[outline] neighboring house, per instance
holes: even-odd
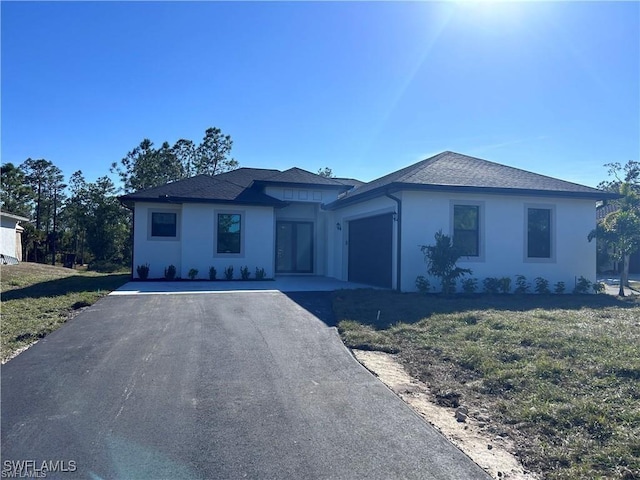
[[[0,212],[0,255],[0,263],[5,264],[15,264],[22,259],[22,233],[25,229],[19,224],[30,219],[6,212]]]
[[[595,242],[589,243],[586,236],[595,226],[595,201],[617,197],[596,189],[540,175],[453,152],[445,152],[368,183],[324,177],[296,168],[285,171],[243,168],[211,177],[202,175],[123,196],[120,200],[134,211],[134,266],[150,264],[150,278],[163,276],[164,268],[173,263],[182,279],[192,267],[199,270],[199,278],[207,278],[210,266],[217,268],[219,279],[225,267],[233,266],[237,277],[241,266],[248,266],[253,275],[256,267],[265,269],[267,276],[303,274],[320,275],[406,291],[415,291],[415,278],[427,272],[420,246],[433,243],[437,230],[453,236],[454,240],[467,253],[458,264],[473,270],[473,276],[479,278],[524,275],[531,281],[536,277],[545,277],[551,284],[563,280],[570,290],[580,275],[594,282],[596,270]]]

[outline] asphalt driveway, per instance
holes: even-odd
[[[335,331],[302,307],[315,304],[276,292],[242,292],[234,293],[108,296],[19,356],[2,366],[2,477],[18,469],[35,470],[46,460],[59,472],[48,472],[47,478],[135,479],[189,478],[322,479],[390,478],[457,479],[488,478],[484,472],[409,409],[406,405],[352,358]]]

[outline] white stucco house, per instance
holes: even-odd
[[[3,211],[0,214],[0,263],[5,264],[15,264],[22,259],[22,233],[24,229],[19,222],[26,222],[30,219]]]
[[[282,171],[265,169],[243,168],[213,176],[202,175],[122,196],[121,201],[134,211],[133,277],[137,277],[136,265],[150,264],[149,278],[161,278],[167,265],[173,264],[183,279],[192,268],[198,269],[200,278],[207,278],[211,265],[219,272],[232,265],[237,276],[241,267],[246,266],[252,272],[264,267],[267,277],[282,275],[319,275],[405,291],[415,291],[415,277],[426,274],[426,266],[419,246],[434,243],[434,234],[440,229],[467,253],[458,264],[472,270],[477,279],[523,275],[531,280],[540,276],[552,283],[564,281],[569,291],[580,275],[595,282],[596,268],[595,242],[589,243],[586,236],[596,225],[596,201],[611,197],[603,191],[452,152],[445,152],[367,183],[337,178],[325,178],[297,168]]]

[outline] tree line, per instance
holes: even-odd
[[[237,168],[238,162],[230,156],[233,143],[231,137],[217,128],[208,128],[200,144],[187,139],[180,139],[172,146],[166,141],[156,148],[151,140],[145,139],[118,162],[111,163],[110,172],[118,175],[123,186],[119,187],[106,175],[88,183],[80,169],[66,179],[61,169],[49,160],[28,158],[21,164],[6,163],[1,166],[0,204],[3,211],[30,218],[31,222],[23,222],[23,260],[34,262],[71,265],[75,263],[86,264],[97,270],[107,270],[130,265],[132,250],[131,212],[119,202],[118,195],[152,187],[200,174],[212,175]]]

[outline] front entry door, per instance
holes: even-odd
[[[276,273],[313,273],[313,222],[278,221],[276,225]]]

